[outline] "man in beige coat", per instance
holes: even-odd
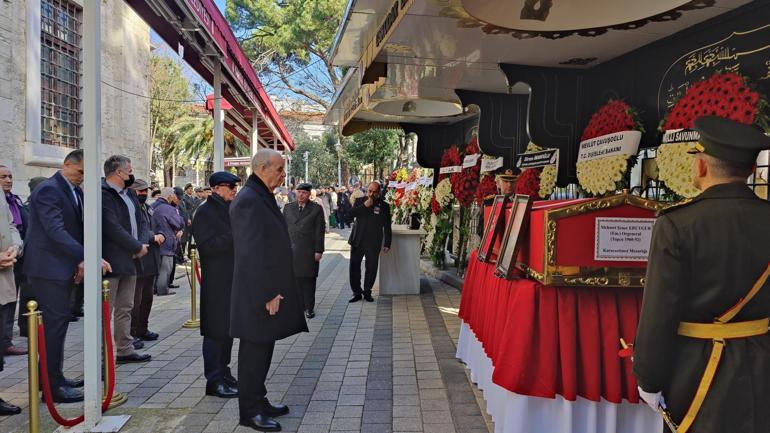
[[[13,222],[11,213],[5,200],[0,200],[0,305],[4,305],[15,302],[17,294],[13,269],[17,257],[20,255],[22,243],[20,235]],[[21,409],[0,399],[0,416],[14,415],[20,413]],[[5,347],[0,347],[0,371],[2,371],[3,365],[3,358]],[[0,324],[4,319],[0,316]],[[2,309],[0,309],[0,314],[2,314]]]

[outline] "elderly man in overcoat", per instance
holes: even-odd
[[[222,171],[211,174],[209,181],[214,193],[198,207],[191,226],[194,242],[200,254],[201,272],[201,301],[200,305],[202,345],[204,372],[207,381],[206,394],[224,398],[233,398],[238,396],[237,382],[233,376],[229,367],[234,339],[229,336],[231,290],[233,277],[233,241],[229,213],[230,204],[235,197],[240,178],[228,172]]]
[[[301,183],[296,190],[297,201],[287,204],[282,211],[287,223],[292,246],[294,270],[298,289],[302,294],[306,318],[316,317],[314,312],[316,285],[320,262],[324,249],[324,213],[322,208],[317,204],[309,201],[312,186],[308,183]]]
[[[17,295],[14,272],[14,268],[21,253],[22,240],[17,228],[13,223],[13,218],[8,206],[4,200],[0,200],[0,305],[7,305],[16,301]],[[7,402],[0,398],[0,416],[7,416],[19,414],[21,410],[20,408]],[[3,369],[4,355],[6,347],[0,344],[0,373]],[[3,315],[9,313],[4,309],[0,308],[0,323],[2,323]]]
[[[234,269],[231,302],[230,336],[241,339],[238,361],[239,397],[240,424],[260,431],[280,431],[281,427],[274,417],[287,414],[290,409],[284,405],[272,405],[267,399],[265,381],[272,358],[275,341],[308,330],[303,313],[303,304],[295,282],[291,245],[286,222],[277,205],[272,192],[285,178],[285,162],[278,151],[261,148],[252,161],[252,172],[245,185],[230,206],[230,212],[234,251]]]

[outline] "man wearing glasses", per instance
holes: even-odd
[[[201,334],[203,338],[202,348],[204,364],[204,373],[207,380],[206,394],[224,398],[233,398],[238,396],[237,383],[229,367],[233,342],[233,338],[229,336],[231,290],[232,286],[234,257],[233,242],[229,213],[230,204],[235,197],[240,179],[229,172],[221,171],[210,175],[209,182],[212,189],[212,195],[197,208],[192,224],[192,231],[194,242],[200,254],[201,272]]]

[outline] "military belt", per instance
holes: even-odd
[[[694,397],[681,423],[675,433],[686,433],[692,426],[712,384],[724,350],[726,340],[740,338],[745,338],[767,334],[770,323],[770,318],[741,322],[729,323],[760,290],[770,277],[770,263],[764,272],[756,281],[749,292],[732,307],[715,319],[715,323],[703,323],[681,322],[678,330],[678,334],[686,337],[712,340],[712,350]]]

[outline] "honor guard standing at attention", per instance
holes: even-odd
[[[287,224],[293,255],[294,273],[298,288],[302,295],[306,318],[315,318],[314,308],[315,300],[316,282],[319,270],[319,265],[324,249],[324,212],[321,206],[309,200],[312,187],[310,183],[302,183],[296,187],[296,200],[283,207],[283,214]]]
[[[504,195],[510,199],[515,193],[516,181],[520,173],[519,168],[508,168],[500,167],[495,172],[495,179],[499,195]],[[495,195],[490,195],[484,198],[483,205],[480,210],[476,232],[479,237],[483,237],[484,227],[484,208],[493,204]]]
[[[691,201],[661,211],[654,226],[648,264],[642,310],[637,332],[633,368],[642,398],[655,410],[661,409],[667,419],[667,431],[676,426],[676,433],[715,433],[719,432],[770,433],[770,336],[767,331],[770,314],[770,227],[770,203],[758,198],[746,184],[761,150],[770,148],[770,138],[754,127],[722,118],[708,116],[696,119],[695,126],[701,137],[693,150],[693,183],[702,192]]]

